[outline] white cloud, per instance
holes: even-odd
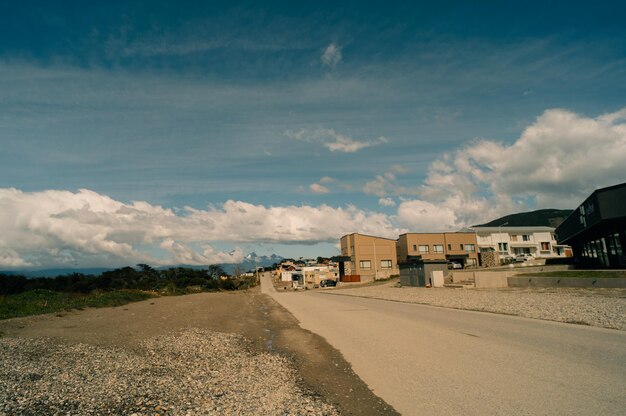
[[[238,201],[228,201],[221,206],[200,210],[187,207],[181,210],[170,210],[141,201],[124,203],[89,190],[80,190],[76,192],[51,190],[38,192],[26,192],[6,187],[0,190],[0,210],[4,215],[0,216],[0,267],[44,267],[83,264],[110,266],[139,263],[160,264],[209,264],[217,262],[238,262],[244,257],[240,248],[228,253],[216,251],[213,243],[265,242],[293,244],[311,244],[319,242],[336,242],[341,235],[356,232],[395,237],[399,232],[387,215],[362,211],[353,206],[343,208],[300,206],[267,207]]]
[[[442,224],[451,222],[457,227],[479,223],[512,213],[531,209],[548,208],[574,208],[595,189],[624,182],[626,177],[626,109],[592,118],[561,109],[552,109],[544,112],[532,125],[528,126],[513,144],[508,145],[490,140],[476,140],[452,153],[443,156],[431,164],[426,181],[420,188],[420,199],[400,204],[398,215],[401,225],[417,227],[431,223],[431,205],[440,207]],[[370,186],[370,191],[381,195],[388,191],[389,184],[378,177]],[[410,210],[419,208],[427,218],[421,219]]]
[[[328,66],[334,68],[340,61],[341,63],[342,57],[341,48],[334,43],[330,43],[324,51],[321,57],[322,63]]]
[[[379,205],[388,207],[395,206],[396,204],[396,203],[392,198],[388,198],[380,198],[379,201]]]
[[[293,139],[310,142],[319,142],[333,152],[337,151],[340,152],[352,153],[368,147],[389,143],[385,137],[381,136],[376,139],[368,141],[358,141],[346,135],[339,133],[332,129],[319,128],[321,129],[302,129],[298,132],[294,132],[290,130],[286,131],[285,135]]]
[[[434,204],[429,202],[417,200],[401,202],[398,208],[398,217],[402,224],[418,232],[427,232],[448,231],[454,229],[457,223],[456,216],[454,210]]]
[[[316,194],[326,194],[330,192],[329,188],[328,188],[325,186],[315,183],[314,183],[309,186],[309,187],[312,192]]]
[[[416,188],[401,186],[396,183],[397,175],[405,174],[409,172],[409,169],[400,165],[393,165],[390,169],[381,175],[377,175],[375,179],[366,183],[363,187],[363,192],[370,195],[374,195],[380,197],[384,197],[389,195],[393,195],[397,196],[402,195],[416,195],[418,191]]]

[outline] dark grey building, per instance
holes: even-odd
[[[576,267],[595,268],[626,268],[626,255],[625,251],[626,243],[626,183],[596,190],[556,229],[556,234],[559,244],[566,244],[572,247]]]

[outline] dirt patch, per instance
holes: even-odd
[[[308,389],[338,407],[343,414],[396,414],[392,408],[372,393],[369,389],[354,373],[343,357],[322,338],[300,328],[292,315],[269,297],[260,293],[260,289],[256,288],[246,292],[222,293],[203,293],[178,297],[164,297],[113,308],[91,309],[80,311],[12,319],[0,322],[0,336],[20,338],[51,338],[66,342],[120,347],[133,349],[146,339],[191,328],[197,328],[242,335],[251,341],[258,350],[280,354],[291,359],[299,372],[303,382]]]

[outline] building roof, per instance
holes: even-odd
[[[519,233],[523,231],[534,232],[554,232],[555,228],[546,226],[503,226],[499,227],[471,227],[470,229],[474,230],[477,232],[514,232]]]
[[[467,228],[464,228],[463,230],[457,231],[434,232],[409,232],[401,234],[400,235],[400,236],[407,235],[435,235],[456,234],[473,234],[476,232],[472,230]]]
[[[384,237],[368,235],[356,232],[354,233],[347,234],[341,237],[341,239],[353,235],[357,235],[365,237],[379,239],[383,239],[396,242],[396,239],[393,239]]]

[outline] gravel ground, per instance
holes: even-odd
[[[87,415],[236,415],[244,414],[267,415],[337,415],[338,411],[319,397],[305,391],[291,362],[281,355],[255,351],[251,343],[239,335],[190,328],[178,334],[148,338],[133,349],[75,343],[63,343],[52,339],[0,338],[0,415],[54,415],[58,414]]]
[[[350,288],[343,288],[332,292],[336,294],[367,297],[460,309],[491,312],[531,318],[626,330],[626,289],[545,288],[466,289],[409,287],[398,287],[395,282],[385,284]]]

